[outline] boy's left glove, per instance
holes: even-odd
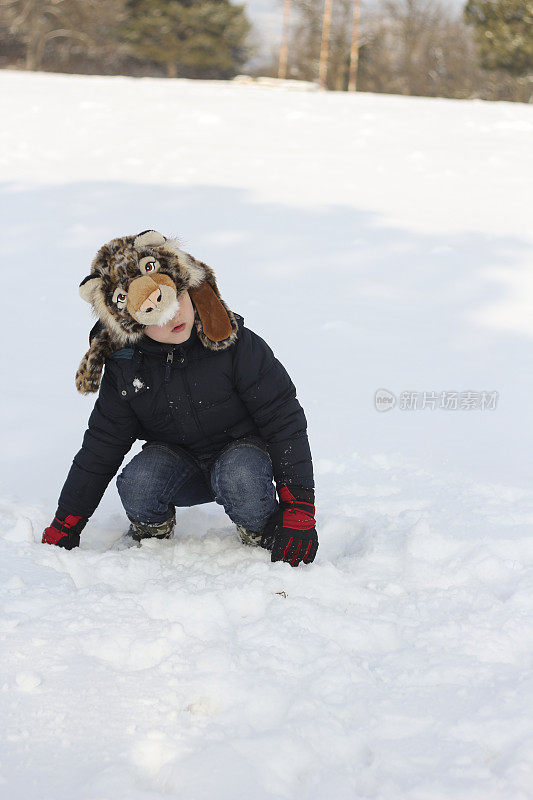
[[[280,505],[279,509],[269,518],[262,535],[261,546],[271,551],[271,562],[284,561],[295,567],[302,561],[307,564],[314,560],[318,547],[318,538],[315,519],[314,491],[296,487],[281,486],[278,490]]]
[[[58,508],[51,524],[44,532],[42,538],[42,543],[59,546],[69,550],[79,546],[81,532],[89,520],[80,516],[70,515]]]

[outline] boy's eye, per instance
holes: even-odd
[[[126,294],[122,293],[119,293],[116,298],[117,302],[125,302],[127,298]]]
[[[145,264],[145,271],[148,272],[152,272],[155,268],[155,262],[149,262]]]

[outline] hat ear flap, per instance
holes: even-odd
[[[204,345],[212,349],[221,349],[218,344],[224,341],[224,348],[230,345],[236,337],[238,328],[234,315],[228,308],[214,287],[206,280],[197,287],[188,290],[192,302],[196,309],[198,316],[196,326],[199,337]]]
[[[99,388],[104,364],[106,359],[113,351],[109,335],[103,326],[99,329],[95,325],[96,330],[90,341],[90,348],[84,356],[76,373],[75,380],[76,387],[79,392],[84,395],[97,392]]]

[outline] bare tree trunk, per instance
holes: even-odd
[[[319,68],[319,83],[323,88],[327,88],[327,75],[328,67],[329,45],[333,0],[325,0],[322,33],[322,37]]]
[[[40,66],[38,59],[40,25],[40,20],[37,13],[31,13],[30,9],[29,16],[29,29],[27,41],[27,46],[25,58],[25,69],[32,71]]]
[[[278,78],[282,79],[286,79],[287,75],[288,49],[289,25],[289,19],[291,0],[284,0],[283,24],[282,35],[282,41],[280,51]]]
[[[352,31],[352,42],[350,54],[349,82],[348,87],[348,91],[353,91],[354,93],[357,89],[357,78],[359,55],[359,34],[360,12],[360,0],[354,0],[353,28]]]
[[[171,78],[172,79],[177,78],[178,74],[177,66],[176,62],[172,60],[173,61],[170,61],[166,62],[166,66],[167,78]]]

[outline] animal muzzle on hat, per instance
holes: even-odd
[[[172,319],[179,309],[179,296],[187,290],[196,311],[194,323],[201,343],[208,349],[221,350],[231,346],[236,339],[238,327],[235,317],[220,296],[213,269],[182,250],[176,238],[166,238],[156,231],[148,230],[137,235],[117,238],[102,246],[93,260],[90,273],[80,284],[80,296],[89,303],[100,323],[82,360],[76,374],[76,388],[84,395],[98,390],[105,360],[109,355],[122,347],[133,344],[142,336],[147,325],[164,325]]]

